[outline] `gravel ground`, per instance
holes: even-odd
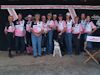
[[[0,75],[100,75],[100,65],[97,65],[95,62],[91,61],[87,63],[83,63],[83,62],[86,58],[87,57],[82,54],[79,56],[71,55],[73,56],[66,55],[61,58],[57,57],[52,57],[52,55],[48,55],[40,57],[35,58],[32,56],[25,55],[17,56],[13,58],[8,58],[7,56],[7,52],[0,52]]]

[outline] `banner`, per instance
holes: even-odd
[[[96,36],[87,36],[87,37],[86,41],[95,42],[100,42],[100,37]]]

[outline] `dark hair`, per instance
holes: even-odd
[[[38,15],[40,16],[39,22],[41,19],[41,18],[40,14],[36,13],[34,16],[34,21],[36,21],[36,20],[35,16]]]
[[[85,13],[81,13],[82,16],[82,14],[87,15]]]
[[[69,20],[71,20],[72,19],[70,15]]]
[[[46,15],[42,15],[41,17],[40,15],[40,21],[42,21],[42,16],[45,16],[46,20],[47,23],[47,19]]]
[[[78,18],[78,25],[80,22],[79,17],[77,15],[74,19]]]
[[[22,15],[22,13],[18,13],[18,15]]]
[[[50,20],[54,19],[53,18],[52,16]],[[47,18],[46,16],[47,20],[49,19]]]
[[[90,23],[91,21],[91,16],[89,15],[86,16],[87,19],[87,16],[89,16],[90,18]]]

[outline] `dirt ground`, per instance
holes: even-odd
[[[7,52],[4,51],[3,53],[1,50],[0,55],[0,75],[100,75],[100,64],[98,65],[94,62],[92,60],[87,63],[83,63],[83,62],[86,58],[87,57],[83,55],[85,54],[82,54],[78,56],[72,55],[73,56],[65,55],[61,58],[57,56],[55,57],[51,56],[53,55],[48,55],[40,57],[35,58],[31,55],[32,56],[27,55],[23,55],[17,56],[13,58],[9,58],[7,55]]]

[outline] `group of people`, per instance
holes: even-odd
[[[12,52],[11,54],[12,50],[13,39],[15,39],[15,44],[16,54],[20,54],[25,52],[25,50],[28,54],[32,53],[34,57],[40,56],[40,57],[42,56],[42,52],[44,52],[44,55],[48,54],[48,55],[53,53],[54,47],[54,40],[56,40],[60,45],[60,49],[62,53],[65,49],[65,52],[69,55],[70,55],[74,53],[77,55],[78,55],[82,52],[80,51],[84,51],[84,42],[87,36],[88,35],[92,35],[92,33],[96,31],[96,27],[92,21],[91,20],[90,16],[86,16],[83,12],[81,15],[81,17],[80,19],[77,15],[72,21],[71,15],[68,11],[65,16],[66,17],[65,21],[62,14],[56,14],[48,13],[46,17],[46,15],[35,14],[34,17],[31,15],[29,15],[24,19],[22,14],[20,12],[18,15],[18,19],[14,21],[13,20],[13,16],[8,16],[8,22],[6,23],[4,31],[7,37],[8,41],[8,45],[9,57],[13,57]],[[91,48],[92,48],[92,43],[90,42],[88,42],[88,47]]]

